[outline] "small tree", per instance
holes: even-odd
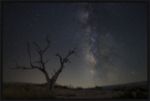
[[[45,64],[49,62],[48,61],[44,61],[44,56],[47,51],[48,50],[50,46],[50,42],[48,38],[48,36],[46,39],[47,45],[46,47],[42,49],[36,42],[32,43],[34,44],[36,48],[36,52],[37,52],[39,56],[39,60],[35,62],[39,64],[38,66],[34,64],[33,65],[30,49],[30,45],[31,44],[27,43],[27,52],[29,57],[30,67],[20,66],[17,65],[15,68],[12,69],[21,69],[26,70],[37,69],[43,73],[46,79],[48,86],[49,90],[52,91],[52,89],[53,89],[56,82],[58,78],[58,77],[64,68],[64,64],[70,62],[69,57],[75,53],[75,49],[70,50],[66,55],[67,56],[63,57],[58,53],[56,55],[58,58],[59,56],[60,68],[57,68],[59,69],[55,72],[53,74],[51,77],[49,76],[47,70],[46,72],[46,68]]]

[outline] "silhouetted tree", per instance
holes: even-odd
[[[48,38],[48,36],[46,39],[47,45],[46,47],[42,49],[36,42],[33,42],[33,44],[34,44],[36,48],[36,52],[37,52],[39,56],[39,60],[35,62],[39,64],[38,66],[34,64],[33,65],[30,49],[30,45],[31,44],[27,43],[27,52],[29,57],[30,67],[20,66],[18,65],[14,68],[12,69],[21,69],[26,70],[37,69],[42,72],[45,76],[48,86],[50,91],[52,91],[53,88],[57,80],[59,75],[62,71],[64,68],[64,64],[70,62],[69,57],[75,53],[75,49],[70,50],[65,57],[63,57],[58,53],[57,52],[56,56],[59,57],[60,62],[60,66],[57,71],[53,73],[51,77],[49,76],[47,70],[46,72],[46,68],[45,64],[49,61],[44,61],[44,56],[47,50],[49,49],[50,45],[50,40]]]

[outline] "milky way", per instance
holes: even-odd
[[[81,31],[83,35],[83,43],[82,45],[84,46],[82,46],[84,54],[85,59],[87,63],[87,64],[86,68],[88,69],[90,74],[92,78],[93,83],[95,84],[94,77],[95,79],[96,67],[95,69],[97,62],[96,56],[97,52],[97,48],[96,43],[97,42],[96,38],[97,34],[95,29],[97,28],[94,26],[92,20],[94,20],[90,18],[92,18],[92,7],[91,5],[87,3],[87,4],[82,5],[82,6],[79,13],[79,18],[81,25]]]

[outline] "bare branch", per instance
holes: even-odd
[[[27,43],[27,51],[29,56],[30,64],[31,68],[23,68],[26,69],[34,69],[35,68],[40,69],[40,67],[33,65],[31,55],[30,49],[30,45],[31,44]],[[36,44],[36,43],[35,42],[35,44]],[[38,44],[37,43],[37,45],[38,45]],[[22,66],[21,65],[21,67],[22,67]]]
[[[26,67],[22,66],[24,67],[16,66],[18,67],[14,67],[10,69],[20,69],[24,70],[24,68],[29,68],[27,67]],[[31,67],[30,69],[32,69]]]
[[[35,42],[33,42],[34,46],[35,44],[36,50],[39,54],[41,51],[41,47]]]
[[[69,51],[65,58],[67,58],[73,54],[75,53],[75,48],[71,50],[69,50]]]
[[[45,63],[43,59],[43,55],[47,50],[49,48],[49,44],[50,42],[48,38],[47,41],[47,45],[44,49],[43,51],[40,46],[35,42],[34,41],[34,45],[37,47],[37,51],[40,57],[40,60],[36,62],[39,63],[40,63],[43,69],[45,68]]]
[[[10,69],[18,69],[27,70],[36,69],[40,69],[40,67],[36,66],[29,67],[21,66],[17,65],[16,67]]]
[[[74,54],[75,54],[76,50],[75,52],[75,48],[71,50],[69,50],[69,51],[65,58],[63,59],[63,63],[67,63],[67,62],[71,63],[71,61],[69,59],[70,56]]]
[[[27,52],[29,57],[30,65],[32,65],[32,61],[30,49],[30,45],[28,41],[27,46]]]
[[[50,45],[50,41],[48,37],[46,37],[46,40],[47,44],[45,48],[43,50],[40,46],[40,45],[35,42],[32,43],[35,45],[36,49],[37,52],[42,55],[47,51]]]
[[[71,61],[67,58],[65,58],[64,61],[64,63],[68,63],[66,62],[71,63]]]
[[[40,63],[42,67],[41,68],[45,69],[45,63],[49,62],[48,61],[44,62],[43,57],[44,53],[46,52],[50,45],[50,39],[49,41],[48,37],[46,37],[47,46],[43,49],[41,49],[41,48],[36,42],[32,43],[36,46],[37,49],[36,50],[38,53],[40,57],[39,61],[36,62],[39,63]]]
[[[50,45],[50,41],[48,37],[46,37],[47,46],[42,50],[42,54],[44,54],[46,52]]]
[[[63,64],[69,62],[67,63],[71,63],[71,61],[69,59],[70,56],[76,53],[75,48],[71,50],[69,50],[69,51],[65,57],[66,58],[62,58],[62,56],[58,53],[57,52],[56,56],[59,57],[60,63]]]
[[[59,58],[60,62],[61,64],[62,62],[62,56],[58,53],[55,55]]]

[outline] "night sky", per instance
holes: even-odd
[[[119,84],[132,82],[143,81],[147,80],[147,36],[146,38],[147,32],[146,25],[147,21],[147,17],[146,4],[142,3],[75,3],[4,3],[3,14],[4,45],[3,50],[4,52],[3,57],[4,64],[3,71],[3,82],[19,82],[42,83],[46,82],[44,75],[40,71],[36,70],[15,70],[10,68],[16,66],[16,62],[20,65],[25,66],[29,66],[29,58],[27,54],[27,49],[26,45],[28,41],[31,43],[35,41],[42,47],[46,46],[45,37],[48,35],[51,41],[50,47],[45,56],[45,60],[49,60],[46,68],[50,75],[53,71],[59,69],[59,61],[55,54],[60,53],[63,55],[67,54],[68,50],[73,48],[77,48],[77,54],[70,58],[71,63],[66,64],[64,70],[58,79],[57,83],[59,84],[71,86],[76,87],[78,86],[83,87],[90,87],[98,85],[100,86],[107,85]],[[34,45],[32,45],[32,54],[33,60],[37,61],[38,55],[35,50]]]

